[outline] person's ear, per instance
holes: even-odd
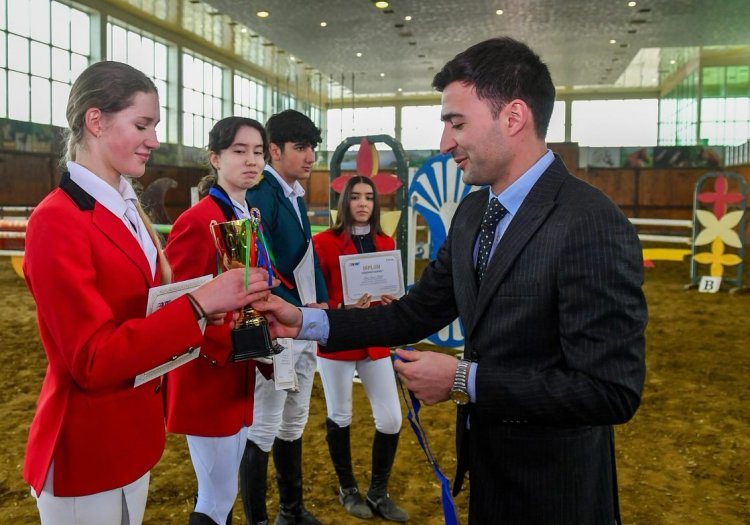
[[[271,160],[278,161],[280,160],[282,154],[282,150],[281,149],[277,144],[273,143],[272,142],[269,146],[269,151]]]
[[[214,169],[218,171],[220,162],[219,156],[220,155],[213,151],[209,151],[209,161],[211,165]]]
[[[506,128],[509,135],[515,135],[527,127],[532,119],[531,116],[531,111],[527,104],[522,100],[518,99],[514,99],[507,104],[506,105],[501,112],[502,120]]]
[[[100,109],[92,107],[87,110],[84,115],[84,125],[86,130],[95,137],[100,137],[103,129],[103,115]]]

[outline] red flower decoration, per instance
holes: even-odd
[[[374,145],[369,142],[365,137],[360,143],[360,147],[356,157],[356,171],[359,176],[369,177],[373,182],[379,194],[384,195],[393,193],[402,186],[402,182],[395,176],[386,172],[379,172],[379,158],[378,153]],[[338,193],[342,192],[347,182],[352,176],[351,174],[344,174],[331,182],[332,189]]]
[[[726,212],[727,204],[737,204],[742,202],[743,196],[739,193],[734,192],[728,193],[728,186],[726,177],[722,174],[715,179],[714,186],[714,192],[708,192],[700,193],[697,197],[698,201],[705,204],[713,203],[713,213],[720,220]]]

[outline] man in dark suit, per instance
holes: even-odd
[[[325,342],[328,352],[361,344],[394,344],[419,340],[460,316],[465,330],[464,360],[440,353],[396,351],[403,360],[394,365],[401,379],[426,405],[453,399],[458,405],[457,440],[458,454],[454,493],[459,491],[467,471],[471,474],[469,524],[540,525],[594,525],[620,523],[612,425],[627,422],[638,408],[645,375],[644,357],[647,311],[642,289],[642,255],[636,232],[621,212],[603,193],[570,175],[562,162],[547,149],[544,139],[554,103],[554,88],[547,68],[527,46],[507,37],[480,42],[455,57],[434,77],[433,86],[442,93],[442,152],[451,152],[467,183],[489,186],[488,190],[470,193],[457,208],[448,236],[436,257],[407,295],[387,306],[364,310],[317,312],[291,308],[274,299],[257,306],[268,311],[273,333],[296,333]]]
[[[302,436],[308,417],[310,399],[316,364],[316,345],[314,341],[294,340],[287,350],[293,352],[294,368],[299,384],[296,390],[276,390],[274,382],[256,373],[253,422],[248,432],[248,440],[240,469],[240,487],[247,520],[252,525],[267,523],[266,500],[268,455],[272,448],[279,491],[279,512],[275,520],[276,525],[319,525],[319,521],[304,507],[302,496]],[[315,302],[308,305],[324,308],[328,298],[324,279],[312,247],[311,230],[303,197],[305,192],[299,181],[310,178],[315,158],[315,149],[321,141],[320,131],[308,117],[294,110],[286,110],[272,116],[265,125],[268,135],[270,160],[259,183],[247,191],[246,198],[249,206],[259,209],[265,238],[275,259],[275,267],[282,278],[282,284],[272,292],[295,305],[302,306],[293,272],[310,248],[314,258],[314,274],[306,277],[314,280],[316,289]]]

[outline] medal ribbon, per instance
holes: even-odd
[[[424,452],[441,486],[441,498],[445,525],[459,525],[457,511],[451,493],[449,481],[440,469],[438,463],[431,450],[423,427],[419,416],[419,412],[421,408],[421,404],[411,391],[408,391],[396,374],[396,379],[407,410],[407,418],[420,446]],[[401,359],[396,355],[394,354],[394,359]],[[409,351],[413,348],[405,348]]]

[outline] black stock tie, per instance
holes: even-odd
[[[476,269],[478,280],[481,282],[487,267],[495,234],[496,228],[499,222],[508,212],[502,205],[497,198],[493,197],[489,202],[480,227],[479,240],[479,249],[477,259]]]

